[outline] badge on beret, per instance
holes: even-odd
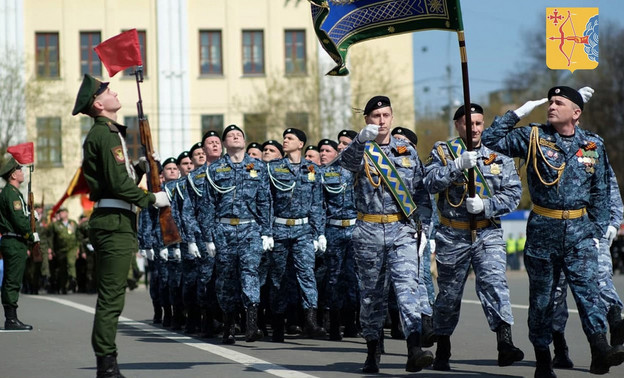
[[[124,164],[125,162],[125,157],[123,151],[123,149],[121,145],[118,146],[114,147],[113,147],[111,151],[115,159],[118,164]]]
[[[22,205],[21,201],[17,200],[19,201],[13,201],[13,207],[15,211],[23,210],[22,209]]]

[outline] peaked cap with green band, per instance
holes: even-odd
[[[12,156],[7,162],[7,163],[0,168],[0,177],[5,178],[7,177],[20,166],[17,162]]]
[[[107,82],[102,82],[87,74],[85,74],[81,85],[77,95],[72,115],[76,116],[79,112],[87,115],[93,104],[95,97],[103,92],[108,87],[109,83]]]

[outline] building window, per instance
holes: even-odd
[[[93,49],[96,46],[101,42],[100,32],[80,32],[80,59],[81,75],[88,74],[95,76],[102,77],[102,72],[101,63],[99,58]]]
[[[263,35],[263,31],[243,31],[243,51],[242,55],[243,63],[243,74],[264,74],[264,56]]]
[[[124,116],[124,125],[127,126],[126,135],[126,144],[128,152],[130,159],[137,162],[140,156],[144,156],[143,147],[141,144],[139,129],[139,121],[137,116]]]
[[[146,78],[148,74],[147,67],[146,37],[146,36],[146,31],[137,30],[140,48],[143,65],[143,74]],[[134,76],[136,68],[132,67],[124,70],[124,76]]]
[[[267,140],[267,115],[263,113],[249,113],[244,115],[244,128],[247,142],[255,142],[262,143]]]
[[[37,78],[60,78],[59,59],[59,35],[57,31],[56,33],[36,33],[36,60]]]
[[[200,31],[200,75],[223,75],[222,58],[222,54],[221,31]]]
[[[211,130],[216,131],[220,136],[224,128],[224,116],[219,114],[214,114],[212,115],[201,115],[201,131],[202,137],[207,131]]]
[[[36,119],[37,135],[37,164],[46,167],[62,166],[62,144],[61,121],[61,117],[41,117]]]
[[[286,123],[285,125],[288,129],[290,127],[299,129],[303,131],[307,134],[309,134],[308,126],[309,120],[309,114],[301,112],[287,112],[286,115]]]
[[[286,74],[306,74],[306,53],[305,30],[285,30],[285,70]]]

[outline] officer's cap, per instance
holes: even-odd
[[[0,170],[0,175],[3,179],[7,180],[10,175],[20,166],[15,160],[12,156]]]
[[[177,164],[177,160],[173,157],[169,157],[163,161],[162,165],[163,169],[166,165],[171,164]]]
[[[548,97],[549,101],[553,96],[559,96],[564,97],[568,99],[577,105],[578,105],[581,110],[583,110],[584,104],[583,99],[579,92],[571,87],[563,86],[557,86],[552,88],[548,92]]]
[[[323,146],[329,146],[333,148],[333,149],[337,151],[338,149],[338,145],[335,141],[328,139],[322,139],[318,144],[318,148],[319,152],[321,148]]]
[[[380,108],[389,107],[391,106],[390,100],[388,97],[384,96],[374,96],[369,100],[364,109],[363,115],[367,115],[369,114],[373,111]]]
[[[209,130],[203,135],[202,140],[202,145],[204,144],[205,140],[209,138],[210,137],[215,137],[219,138],[219,136],[217,132],[213,130]]]
[[[391,135],[403,135],[415,146],[416,146],[418,142],[418,138],[416,134],[411,130],[406,128],[400,127],[396,127],[391,131]]]
[[[345,129],[341,131],[340,131],[338,135],[338,139],[342,137],[346,137],[352,140],[356,137],[358,133],[356,131],[352,130]]]
[[[202,142],[198,142],[194,144],[193,145],[190,149],[189,152],[189,157],[193,155],[194,150],[202,148],[203,144]]]
[[[186,158],[190,158],[190,154],[188,151],[184,151],[180,154],[179,154],[176,160],[176,164],[179,165],[180,165],[183,159]]]
[[[284,155],[283,148],[281,144],[275,140],[267,140],[269,141],[265,141],[262,145],[262,151],[268,145],[270,145],[276,147],[279,151],[282,156]]]
[[[242,129],[237,126],[238,125],[231,124],[224,129],[222,136],[222,140],[225,140],[227,133],[236,130],[240,131],[243,135],[244,138],[245,136],[245,135]]]
[[[294,128],[287,128],[283,133],[284,138],[287,134],[292,134],[294,135],[301,141],[305,144],[307,142],[307,138],[305,133],[301,130]]]
[[[87,74],[85,74],[81,85],[77,95],[75,104],[71,114],[75,116],[79,113],[88,114],[93,104],[95,98],[107,88],[109,84],[108,82],[102,82]]]
[[[249,143],[246,149],[247,153],[250,149],[254,148],[258,149],[262,151],[262,145],[256,142],[253,142]]]
[[[483,108],[479,105],[471,102],[470,106],[471,114],[484,114]],[[465,114],[465,109],[464,105],[461,105],[456,111],[453,117],[453,120],[457,120],[464,116]]]

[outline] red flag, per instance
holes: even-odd
[[[90,192],[88,185],[82,171],[81,167],[79,167],[72,179],[67,189],[62,197],[54,206],[51,213],[50,217],[53,217],[62,205],[66,199],[72,196],[82,194],[86,194]]]
[[[17,145],[8,147],[7,150],[14,158],[20,165],[30,165],[34,163],[34,142],[28,142]]]
[[[133,66],[143,66],[137,30],[132,29],[121,33],[99,44],[94,49],[107,70],[111,78],[118,72]]]

